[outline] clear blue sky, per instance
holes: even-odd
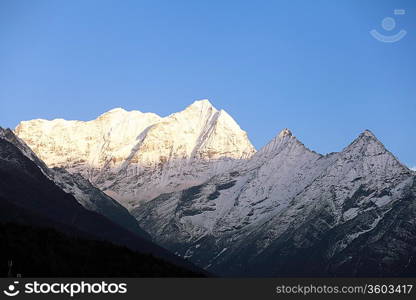
[[[322,153],[341,150],[367,127],[405,164],[416,167],[416,1],[343,0],[229,1],[137,1],[42,1],[0,0],[0,126],[13,128],[22,120],[37,118],[59,118],[89,120],[114,107],[154,112],[163,116],[180,110],[195,100],[207,98],[217,107],[227,110],[247,133],[257,148],[263,146],[283,128],[288,127],[308,147]],[[377,41],[368,33],[372,28],[389,35],[404,29],[409,33],[400,42],[389,44]],[[389,16],[396,20],[396,28],[388,32],[381,27],[381,20]],[[392,11],[398,8],[406,9],[406,15],[395,16]]]

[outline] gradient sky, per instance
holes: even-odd
[[[207,98],[217,107],[228,111],[248,134],[255,146],[259,149],[286,126],[308,147],[322,153],[339,151],[348,144],[362,131],[368,128],[405,164],[416,167],[416,1],[342,0],[313,1],[309,0],[261,1],[153,1],[42,1],[0,0],[0,126],[13,128],[22,120],[37,118],[57,118],[89,120],[114,107],[154,112],[163,116],[183,109],[195,100]],[[399,42],[387,44],[377,41],[368,32],[373,29],[389,36],[403,29],[409,33]],[[396,20],[396,28],[388,32],[381,27],[381,20],[389,16]],[[405,15],[395,16],[392,11],[399,8],[407,10]]]

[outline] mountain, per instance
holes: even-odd
[[[46,177],[50,179],[64,191],[74,196],[77,201],[87,209],[94,211],[106,217],[117,224],[134,233],[149,239],[151,238],[146,232],[142,230],[137,222],[124,207],[97,188],[92,185],[89,181],[77,173],[73,174],[70,174],[65,170],[61,168],[57,168],[49,169],[24,142],[19,138],[9,129],[4,129],[0,127],[0,137],[11,143],[15,146],[28,158],[33,161]]]
[[[86,122],[57,119],[52,121],[42,120],[23,121],[16,127],[15,132],[49,167],[60,167],[71,173],[78,173],[127,208],[131,209],[164,193],[173,192],[203,183],[214,175],[222,173],[240,161],[251,157],[255,151],[246,134],[225,111],[215,109],[207,99],[195,102],[182,111],[163,118],[151,113],[144,113],[137,111],[126,111],[120,108],[112,110],[91,121]]]
[[[158,243],[209,271],[226,276],[402,276],[415,273],[416,265],[416,175],[397,160],[369,130],[365,131],[352,143],[341,152],[321,155],[309,150],[286,129],[245,163],[237,166],[228,172],[213,177],[205,183],[177,192],[163,194],[131,211],[143,228],[151,234]]]
[[[40,160],[36,157],[28,158],[28,154],[3,137],[11,133],[3,130],[0,139],[0,221],[17,223],[33,227],[48,227],[72,236],[92,240],[107,241],[119,246],[127,247],[142,254],[150,254],[164,260],[196,273],[200,273],[199,269],[181,259],[130,230],[127,230],[101,215],[85,208],[70,194],[63,191],[44,173],[43,166],[35,163]]]
[[[348,146],[340,152],[322,155],[307,148],[286,128],[257,153],[244,132],[226,112],[217,110],[206,100],[195,102],[182,111],[163,118],[152,114],[115,109],[92,121],[36,120],[21,122],[15,131],[50,167],[65,170],[72,174],[79,174],[127,208],[154,241],[176,254],[213,273],[225,276],[395,276],[414,275],[416,251],[416,174],[398,161],[369,130],[364,131]]]

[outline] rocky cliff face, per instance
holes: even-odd
[[[323,156],[309,150],[287,130],[283,130],[275,139],[253,156],[249,162],[223,174],[214,177],[203,184],[179,192],[162,195],[132,211],[143,227],[161,244],[180,255],[211,271],[230,276],[382,276],[406,274],[415,264],[413,258],[416,253],[416,235],[415,218],[416,194],[414,173],[399,163],[369,131],[365,131],[350,145],[341,152]]]
[[[163,193],[176,191],[202,183],[214,175],[219,174],[233,166],[237,161],[249,158],[255,151],[246,134],[225,111],[215,109],[207,99],[195,102],[183,111],[163,118],[151,113],[143,113],[136,111],[127,112],[122,109],[114,109],[92,121],[84,122],[58,119],[53,121],[37,120],[22,122],[18,125],[15,131],[49,167],[61,167],[72,173],[79,173],[105,192],[128,208],[134,208],[144,201],[149,200]]]

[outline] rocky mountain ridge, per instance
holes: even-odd
[[[285,130],[251,158],[249,162],[228,172],[214,177],[203,184],[178,192],[162,195],[131,211],[142,226],[162,245],[212,272],[228,276],[329,276],[333,275],[360,276],[368,275],[375,276],[398,275],[406,272],[408,260],[416,253],[415,209],[416,201],[415,183],[416,177],[413,172],[399,162],[376,138],[370,131],[366,130],[352,143],[340,152],[323,156],[308,149],[293,136],[290,131]],[[408,235],[396,249],[393,241],[399,237],[392,235],[386,242],[382,239],[403,226],[408,227],[404,232]],[[384,256],[378,259],[376,268],[368,253],[373,250],[370,243],[380,244],[387,243],[378,249]],[[388,225],[405,212],[400,207],[408,207],[407,215],[393,226]],[[358,257],[346,254],[358,251],[360,257],[366,255],[366,260],[356,265]],[[304,261],[308,251],[315,254],[311,260]],[[356,249],[365,246],[370,247],[365,254]],[[376,236],[372,236],[371,232],[381,232]]]
[[[246,134],[225,111],[215,109],[207,99],[195,102],[182,111],[162,118],[154,114],[135,111],[128,112],[120,108],[112,110],[102,115],[95,120],[86,122],[57,119],[50,121],[40,119],[22,122],[15,128],[15,133],[28,144],[33,151],[50,167],[64,168],[71,173],[79,173],[110,196],[128,208],[134,208],[144,201],[150,200],[162,193],[180,190],[201,183],[216,174],[220,173],[234,165],[237,161],[249,158],[255,151]]]

